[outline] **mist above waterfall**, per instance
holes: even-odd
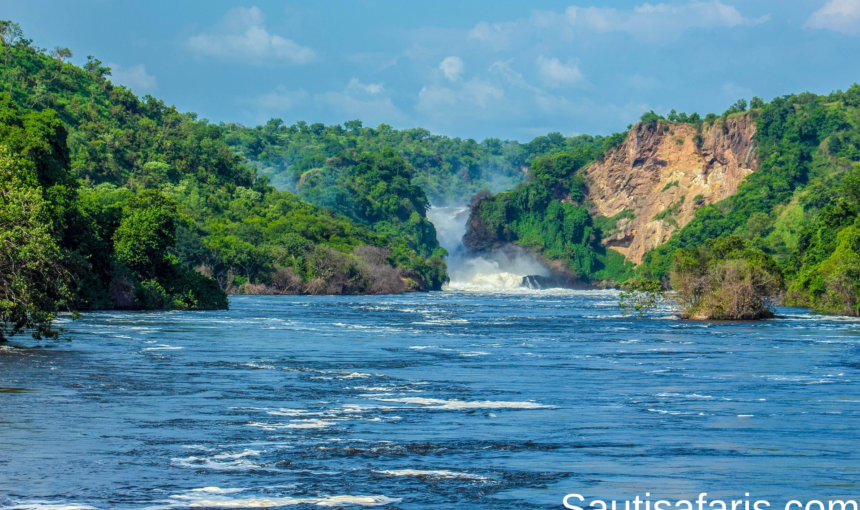
[[[470,254],[463,244],[463,240],[469,215],[469,208],[465,206],[458,207],[433,207],[428,211],[427,216],[436,228],[438,241],[450,253],[447,258],[448,272],[451,280],[447,287],[451,289],[468,290],[507,289],[521,288],[525,275],[548,275],[547,269],[538,262],[531,253],[520,247],[512,246],[489,253],[477,255]]]

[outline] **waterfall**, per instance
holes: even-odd
[[[446,260],[450,282],[446,288],[457,290],[494,290],[517,289],[540,289],[540,286],[530,275],[547,275],[548,271],[528,252],[521,248],[514,246],[488,254],[471,255],[463,244],[469,213],[469,207],[433,207],[427,212],[427,217],[435,226],[439,242],[450,253]]]

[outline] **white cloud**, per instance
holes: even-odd
[[[502,78],[504,82],[517,88],[524,89],[537,94],[543,94],[544,92],[540,89],[529,84],[525,79],[522,74],[514,70],[510,65],[511,61],[496,61],[488,68],[489,72]]]
[[[518,26],[518,22],[507,22],[490,24],[482,21],[477,24],[468,34],[468,38],[482,42],[498,50],[507,47],[509,43],[511,34],[517,30]]]
[[[382,83],[375,84],[373,83],[367,84],[363,84],[356,78],[352,78],[348,84],[346,88],[359,91],[372,95],[379,94],[385,91]]]
[[[268,32],[265,26],[265,16],[256,6],[248,9],[240,7],[229,11],[217,29],[210,33],[193,36],[187,40],[187,47],[200,56],[207,56],[256,64],[284,63],[289,64],[305,64],[315,59],[316,54],[312,48],[302,46],[290,39]]]
[[[479,22],[468,34],[469,39],[480,41],[498,51],[520,41],[528,41],[532,35],[544,39],[561,39],[567,41],[584,38],[589,34],[615,32],[624,32],[641,39],[656,40],[672,39],[689,29],[703,29],[723,27],[752,26],[768,21],[769,15],[756,18],[745,18],[734,6],[723,4],[719,0],[699,1],[694,0],[681,5],[655,4],[645,3],[632,9],[621,9],[601,7],[588,7],[570,6],[562,13],[550,11],[534,11],[530,17],[511,22],[495,23]],[[858,0],[834,0],[854,2]]]
[[[443,73],[446,78],[451,82],[457,81],[463,73],[465,68],[464,63],[459,57],[453,56],[448,56],[439,63],[438,67]]]
[[[570,86],[579,83],[583,77],[577,65],[569,61],[567,64],[562,63],[558,58],[550,58],[540,55],[537,60],[538,69],[540,74],[548,86],[553,87]]]
[[[432,116],[446,115],[450,113],[463,112],[470,110],[485,110],[502,99],[506,95],[502,89],[486,81],[474,78],[458,88],[431,86],[422,87],[419,93],[416,109]]]
[[[812,14],[805,24],[806,28],[831,30],[851,35],[856,35],[860,34],[860,0],[831,0],[820,9]]]
[[[128,67],[126,68],[114,63],[108,63],[107,66],[111,68],[111,82],[123,85],[138,93],[143,92],[150,92],[157,89],[157,83],[155,77],[146,73],[144,64]]]
[[[272,112],[284,112],[292,109],[302,101],[307,100],[309,95],[306,91],[301,89],[295,90],[289,90],[281,86],[273,92],[259,96],[251,100],[244,100],[243,102],[251,105],[261,112],[271,111]]]

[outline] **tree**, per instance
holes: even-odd
[[[747,111],[747,101],[744,99],[740,99],[732,105],[729,110],[734,113],[738,113]]]
[[[783,287],[783,276],[780,268],[773,258],[760,250],[750,249],[742,238],[735,235],[709,240],[706,244],[695,249],[680,249],[675,252],[670,279],[672,288],[675,292],[673,298],[682,318],[714,320],[753,320],[773,317],[774,304]]]
[[[356,131],[360,130],[362,127],[362,121],[355,119],[357,120],[352,120],[344,122],[344,127],[349,131],[355,132]]]
[[[50,56],[57,60],[58,64],[62,64],[65,60],[73,57],[73,52],[69,48],[57,46],[51,52]]]
[[[60,308],[69,309],[74,298],[70,288],[71,280],[70,274],[61,263],[62,253],[55,239],[48,204],[44,198],[36,176],[21,159],[13,155],[6,146],[0,146],[0,341],[29,329],[35,338],[58,336],[50,324]]]
[[[89,73],[95,76],[98,81],[103,80],[107,76],[111,76],[111,68],[102,66],[102,63],[103,62],[91,55],[87,55],[87,62],[84,66],[84,69]]]
[[[164,262],[168,249],[174,247],[176,240],[176,230],[178,205],[158,190],[143,190],[127,201],[119,227],[114,235],[114,249],[118,260],[132,269],[150,277],[154,277],[158,266]]]
[[[18,23],[14,23],[9,20],[2,20],[0,23],[0,39],[4,46],[11,46],[20,41],[23,40],[23,32]]]
[[[657,114],[652,110],[645,113],[641,116],[641,122],[646,125],[649,129],[655,127],[660,120],[665,120],[663,117]]]
[[[8,70],[8,61],[11,51],[11,46],[23,40],[23,32],[18,24],[8,20],[0,20],[0,41],[2,41],[4,48],[4,67]],[[10,92],[12,85],[10,79]]]

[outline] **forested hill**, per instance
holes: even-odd
[[[667,243],[646,254],[638,271],[645,277],[667,278],[680,249],[693,250],[706,245],[713,239],[734,236],[744,239],[748,246],[770,255],[779,263],[787,282],[785,303],[810,307],[821,312],[854,315],[860,314],[860,164],[860,85],[854,84],[848,90],[822,95],[804,93],[779,97],[768,103],[755,101],[751,113],[755,118],[758,169],[742,182],[736,194],[715,204],[701,207],[690,222],[672,236]],[[723,122],[734,112],[728,112],[719,122]]]
[[[306,197],[312,197],[300,185],[308,172],[331,169],[333,157],[338,162],[356,152],[380,152],[387,148],[404,158],[415,170],[413,183],[423,190],[434,205],[466,204],[479,190],[486,189],[495,192],[511,189],[524,180],[527,170],[536,158],[572,149],[585,141],[601,146],[605,138],[587,136],[567,137],[557,132],[538,137],[525,144],[489,138],[480,142],[431,134],[428,130],[420,128],[397,130],[386,124],[381,124],[375,128],[363,126],[360,120],[347,121],[342,125],[309,124],[301,121],[287,127],[281,119],[272,119],[265,125],[250,128],[231,123],[222,126],[228,145],[271,179],[272,183],[281,189],[294,190]]]
[[[58,308],[225,308],[225,292],[332,293],[392,292],[437,288],[446,280],[445,267],[432,226],[425,218],[426,196],[410,182],[412,169],[396,155],[363,150],[351,156],[359,163],[348,177],[358,214],[343,215],[308,204],[289,192],[278,191],[229,150],[221,127],[178,110],[149,95],[139,99],[127,88],[110,83],[110,70],[92,56],[82,68],[66,62],[73,53],[64,47],[49,52],[35,46],[8,20],[4,25],[0,77],[0,239],[0,322],[2,333],[47,323]]]
[[[806,93],[778,97],[769,102],[740,100],[721,115],[679,115],[672,111],[666,118],[650,111],[626,135],[607,139],[600,151],[592,143],[534,161],[528,180],[511,192],[480,196],[473,206],[466,243],[477,251],[509,242],[524,246],[552,261],[559,269],[585,280],[621,283],[633,279],[657,279],[667,286],[676,275],[695,268],[694,281],[726,277],[721,259],[713,258],[708,264],[697,264],[716,246],[730,246],[745,258],[734,266],[740,280],[754,281],[757,269],[777,267],[785,303],[809,307],[827,313],[860,315],[860,84],[825,95]],[[630,271],[621,254],[632,255],[627,247],[612,252],[613,242],[636,236],[636,226],[646,230],[647,251],[636,271]],[[613,204],[631,205],[608,217],[599,215],[599,199],[606,210]]]

